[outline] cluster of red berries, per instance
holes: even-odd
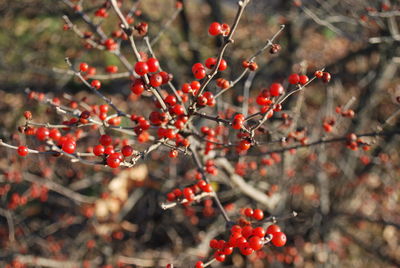
[[[286,235],[283,233],[278,225],[270,225],[266,230],[261,227],[257,227],[253,228],[249,223],[245,225],[233,225],[230,230],[230,236],[228,241],[222,240],[212,239],[209,244],[211,248],[215,250],[214,257],[217,261],[221,262],[225,261],[226,257],[227,256],[232,254],[234,249],[238,248],[241,254],[247,256],[251,254],[255,251],[261,250],[266,243],[271,241],[274,246],[281,247],[286,244]],[[204,263],[202,261],[198,261],[195,266],[196,268],[200,268],[204,267]]]
[[[117,49],[118,48],[118,44],[113,38],[109,38],[107,39],[102,43],[106,48],[109,51],[113,51]]]
[[[239,113],[240,114],[236,114],[233,119],[232,123],[232,127],[237,130],[241,129],[243,127],[244,119],[245,121],[245,116],[243,114]]]
[[[205,66],[209,69],[213,69],[216,65],[218,62],[219,61],[215,58],[212,57],[208,58],[207,58],[205,62]],[[218,64],[218,69],[219,71],[223,71],[227,69],[228,66],[226,61],[223,59],[221,59],[219,66]]]
[[[309,79],[307,75],[301,75],[294,73],[290,75],[288,79],[288,82],[293,85],[298,85],[296,84],[305,85],[309,80]]]
[[[250,71],[254,71],[258,69],[258,65],[257,63],[253,61],[250,62],[246,60],[242,62],[242,67],[246,69],[248,68]]]
[[[355,114],[354,110],[351,109],[343,110],[341,106],[337,106],[335,109],[335,112],[338,114],[342,115],[344,117],[352,118],[356,115]]]
[[[348,148],[354,151],[358,150],[359,146],[361,145],[363,150],[366,151],[370,150],[370,146],[369,144],[364,142],[361,138],[358,138],[356,134],[352,133],[349,133],[346,138],[347,138],[346,143],[347,148]]]
[[[76,139],[70,135],[62,136],[59,130],[55,128],[50,130],[45,127],[40,127],[36,129],[30,127],[26,127],[24,131],[25,135],[35,135],[39,141],[44,141],[48,139],[55,141],[60,148],[66,153],[71,154],[75,152],[76,146]],[[30,150],[25,146],[19,146],[17,149],[17,153],[21,156],[26,156]],[[75,135],[80,135],[79,132]]]
[[[325,132],[331,132],[333,128],[334,124],[335,126],[336,120],[334,118],[328,117],[323,120],[323,128]]]
[[[222,89],[226,89],[230,87],[231,85],[229,81],[223,78],[218,78],[217,80],[216,78],[216,83],[217,87],[221,88]]]
[[[99,140],[99,144],[93,147],[92,151],[95,156],[104,156],[106,160],[107,165],[111,167],[111,168],[115,168],[119,167],[124,158],[132,156],[134,152],[133,148],[129,145],[127,140],[123,140],[122,143],[122,147],[119,153],[115,151],[115,146],[112,145],[113,141],[111,137],[105,134],[101,136]]]
[[[81,73],[83,73],[85,78],[87,78],[87,77],[95,75],[97,71],[95,67],[89,66],[86,62],[82,62],[81,64],[80,62],[79,69]]]
[[[215,58],[212,57],[208,58],[207,58],[204,65],[201,63],[195,63],[192,67],[192,72],[195,78],[199,80],[204,78],[206,75],[207,74],[206,69],[213,69],[216,65],[218,62],[219,61]],[[218,68],[219,71],[223,71],[227,69],[227,62],[223,59],[221,59]]]
[[[314,75],[319,79],[322,79],[323,82],[326,83],[330,82],[331,78],[331,74],[328,72],[324,72],[319,70],[317,71],[316,71]]]
[[[211,107],[215,106],[216,102],[215,98],[212,92],[208,91],[198,96],[196,102],[199,107],[209,106]]]
[[[95,16],[98,17],[107,18],[109,14],[108,13],[106,8],[100,8],[95,11]]]
[[[221,24],[217,22],[214,22],[210,24],[208,31],[209,34],[213,36],[221,35],[226,36],[228,35],[230,31],[230,27],[229,25],[224,23],[222,24]]]
[[[143,76],[147,74],[148,73],[153,73],[158,71],[159,67],[159,63],[157,59],[154,58],[150,58],[146,60],[148,61],[137,61],[134,67],[135,72],[140,76]]]
[[[30,187],[29,191],[25,194],[24,195],[20,195],[17,193],[13,193],[10,197],[9,201],[7,205],[8,209],[12,209],[13,210],[20,206],[22,206],[26,205],[30,198],[31,199],[39,199],[39,201],[44,202],[47,200],[48,196],[48,190],[49,189],[44,186],[39,186],[33,183]],[[10,191],[10,185],[8,184],[3,187],[5,188],[0,187],[0,196],[2,196]]]
[[[213,191],[211,184],[209,184],[204,180],[199,180],[197,183],[191,186],[186,187],[182,190],[178,188],[175,189],[167,194],[167,200],[171,202],[176,201],[181,201],[183,197],[184,198],[189,202],[185,203],[188,204],[193,201],[195,200],[196,193],[197,194],[201,194],[199,193],[204,192],[209,193]]]

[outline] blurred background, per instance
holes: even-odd
[[[250,0],[234,37],[235,42],[228,48],[224,57],[229,65],[228,70],[217,76],[233,81],[243,72],[242,61],[257,52],[284,24],[285,28],[275,42],[282,46],[278,54],[270,54],[267,50],[257,58],[258,70],[247,76],[217,102],[217,106],[206,110],[208,114],[216,114],[228,107],[234,111],[242,111],[246,81],[250,85],[247,105],[252,108],[258,93],[273,82],[283,82],[293,72],[313,75],[315,70],[323,68],[331,73],[332,81],[328,84],[314,82],[303,92],[288,99],[282,109],[296,122],[288,128],[279,116],[265,125],[271,140],[280,140],[290,132],[306,133],[309,142],[344,137],[349,133],[366,134],[363,141],[370,146],[370,151],[346,149],[346,140],[302,148],[297,151],[279,151],[285,144],[274,142],[251,152],[246,156],[227,154],[232,170],[217,161],[218,174],[212,177],[213,186],[232,217],[238,218],[241,207],[260,207],[268,215],[275,215],[288,238],[288,244],[282,248],[267,246],[261,253],[245,257],[236,252],[225,262],[211,267],[400,267],[400,202],[399,115],[400,91],[399,66],[400,61],[399,32],[400,5],[399,1],[332,0],[272,1]],[[172,188],[192,184],[195,166],[187,156],[170,159],[166,150],[157,151],[134,168],[112,170],[99,166],[93,167],[61,158],[33,155],[26,158],[18,157],[15,151],[1,147],[0,165],[0,262],[2,267],[19,267],[23,262],[29,267],[136,267],[164,267],[171,262],[177,267],[193,267],[197,259],[208,260],[212,254],[208,246],[210,238],[224,238],[225,224],[214,203],[207,210],[205,203],[163,211],[159,205]],[[95,97],[69,72],[64,58],[69,57],[74,65],[85,62],[97,69],[97,75],[104,75],[102,92],[111,98],[123,111],[148,116],[152,107],[150,98],[137,99],[131,95],[129,73],[111,80],[103,69],[109,65],[117,65],[120,73],[128,72],[113,53],[92,48],[72,30],[64,30],[63,14],[84,33],[92,31],[73,7],[79,2],[39,0],[4,1],[0,3],[0,109],[3,115],[0,125],[0,139],[14,145],[25,144],[38,147],[40,143],[19,133],[18,126],[24,125],[24,110],[32,111],[35,122],[61,123],[65,118],[54,113],[48,106],[27,98],[27,88],[44,93],[47,98],[59,97],[66,106],[87,98],[91,104],[102,104],[101,100]],[[193,79],[191,69],[192,64],[216,56],[223,39],[208,36],[208,25],[214,21],[232,24],[237,10],[237,0],[183,0],[183,9],[177,12],[175,0],[123,0],[121,9],[133,19],[132,25],[147,21],[149,40],[157,40],[152,47],[163,68],[174,75],[172,82],[177,88]],[[80,2],[83,12],[110,37],[118,28],[118,21],[111,8],[107,19],[96,17],[95,12],[105,5],[104,1],[86,0]],[[268,204],[258,202],[241,191],[231,179],[236,175],[267,196]],[[96,144],[95,129],[77,145],[83,151]],[[119,41],[122,52],[131,64],[135,63],[128,41]],[[354,111],[355,117],[346,117],[334,112],[337,106]],[[323,123],[333,119],[336,123],[332,132],[324,132]],[[142,37],[136,36],[139,51],[147,51],[146,45]],[[28,200],[14,208],[15,194]],[[286,219],[292,211],[297,211],[298,217]],[[218,92],[215,82],[208,89]],[[209,123],[199,120],[194,123],[201,126]],[[277,155],[268,154],[276,149]],[[114,138],[127,138],[118,134]]]

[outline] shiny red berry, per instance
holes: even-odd
[[[134,67],[135,72],[140,76],[144,76],[145,75],[149,72],[149,68],[147,63],[146,62],[142,62],[140,61],[136,63]]]
[[[36,137],[37,139],[42,141],[48,138],[50,133],[48,129],[44,127],[41,127],[36,130]]]
[[[96,89],[100,89],[101,85],[101,82],[98,80],[94,80],[91,82],[91,86],[95,88]]]
[[[76,145],[74,141],[70,139],[66,140],[62,145],[62,150],[67,153],[70,154],[74,153],[76,148]]]
[[[222,31],[221,24],[217,22],[214,22],[210,24],[209,29],[208,31],[210,35],[215,36],[221,34]]]
[[[159,61],[155,58],[149,58],[146,63],[147,63],[148,68],[148,72],[157,72],[159,68]]]
[[[290,75],[288,79],[289,83],[293,85],[295,85],[299,83],[300,81],[300,76],[298,74],[294,73]]]
[[[87,63],[83,62],[81,64],[80,62],[79,68],[81,72],[85,72],[89,69],[89,65]]]
[[[286,235],[282,232],[277,232],[272,234],[273,236],[272,241],[271,241],[274,246],[281,247],[285,245],[287,240]]]
[[[308,76],[306,75],[300,75],[299,79],[299,83],[302,85],[305,85],[309,80]]]
[[[133,148],[131,147],[132,146],[126,145],[122,147],[121,152],[125,157],[127,157],[131,156],[133,152]]]
[[[281,230],[279,226],[274,224],[272,225],[271,225],[267,228],[266,233],[267,234],[272,234],[278,232],[282,231]]]
[[[279,95],[283,94],[284,90],[283,86],[279,83],[275,83],[271,84],[269,91],[271,96],[281,96]]]
[[[104,134],[104,135],[101,136],[99,142],[100,140],[100,143],[104,146],[109,146],[112,142],[112,138],[109,136]]]
[[[19,146],[17,149],[17,151],[18,155],[22,156],[26,156],[28,153],[28,148],[25,146]]]
[[[159,74],[152,74],[150,78],[150,82],[151,86],[156,87],[158,87],[162,85],[163,80],[161,75]]]
[[[103,145],[99,144],[100,145],[97,145],[93,147],[93,151],[94,155],[99,156],[104,154],[105,149]]]

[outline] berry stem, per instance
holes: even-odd
[[[196,150],[190,147],[189,148],[189,149],[192,153],[192,157],[199,171],[202,175],[204,179],[207,183],[208,184],[210,183],[204,171],[204,168],[200,161],[200,159]],[[217,194],[213,190],[214,196],[213,194],[213,198],[217,204],[218,207],[221,212],[223,217],[227,223],[231,223],[230,219],[220,201]]]

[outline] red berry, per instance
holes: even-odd
[[[197,99],[197,103],[199,106],[203,106],[203,107],[207,105],[207,101],[208,101],[206,97],[202,95],[199,95]]]
[[[271,96],[278,96],[282,94],[283,94],[284,90],[283,86],[279,83],[273,83],[272,85],[271,83],[270,89],[269,91]]]
[[[202,189],[203,191],[209,193],[213,191],[212,185],[210,184],[206,184]]]
[[[140,76],[143,76],[149,72],[149,68],[147,63],[146,62],[142,62],[140,61],[136,63],[134,67],[135,72]]]
[[[254,251],[252,247],[251,249],[251,247],[247,245],[243,247],[240,247],[240,250],[241,254],[246,256],[251,255]]]
[[[31,120],[32,118],[32,113],[29,111],[25,111],[24,114],[24,118],[25,116],[26,120]]]
[[[279,226],[277,225],[273,225],[275,224],[271,225],[267,228],[266,233],[267,234],[272,234],[278,232],[282,231],[281,230]]]
[[[131,156],[133,152],[133,148],[131,147],[132,146],[126,145],[122,147],[121,152],[125,157],[127,157]]]
[[[169,95],[164,99],[165,103],[166,103],[171,106],[174,106],[177,102],[177,101],[176,97],[172,95]]]
[[[109,73],[116,73],[118,71],[118,67],[114,65],[110,65],[106,67],[106,72]]]
[[[151,86],[156,87],[162,86],[161,85],[163,80],[161,75],[159,74],[152,74],[150,78],[150,82]]]
[[[157,72],[159,68],[159,63],[157,59],[155,58],[149,58],[146,63],[147,63],[148,68],[148,72]]]
[[[93,147],[93,151],[94,155],[99,156],[104,154],[105,149],[103,145],[99,144],[100,145],[97,145]]]
[[[19,146],[17,150],[18,155],[22,156],[26,156],[28,153],[28,148],[25,146]]]
[[[162,70],[159,74],[161,75],[163,80],[162,84],[165,84],[172,80],[173,77],[172,74],[168,74],[167,72],[163,71]]]
[[[100,112],[105,113],[107,113],[109,108],[108,105],[104,104],[99,106]]]
[[[76,149],[76,145],[74,141],[70,139],[66,140],[62,145],[62,150],[67,153],[70,154],[74,153],[75,149]]]
[[[201,85],[199,81],[192,81],[190,84],[191,89],[195,91],[195,92],[200,89]]]
[[[319,70],[314,73],[315,77],[320,78],[322,78],[323,74],[323,72]]]
[[[204,263],[201,261],[197,261],[195,265],[195,268],[204,268]]]
[[[243,214],[248,217],[252,217],[253,213],[253,209],[249,208],[245,208],[247,209],[244,209]]]
[[[216,253],[215,251],[214,258],[219,262],[223,262],[225,260],[226,256],[226,254],[225,256],[222,252],[218,251]]]
[[[238,130],[242,128],[243,124],[244,121],[239,119],[235,118],[232,123],[232,126],[233,128]]]
[[[112,168],[116,168],[120,166],[121,161],[119,157],[114,156],[114,154],[111,154],[107,159],[107,165],[111,167]]]
[[[184,83],[181,88],[182,92],[184,93],[188,93],[192,91],[191,85],[188,83]]]
[[[222,31],[220,23],[216,22],[214,22],[210,24],[209,29],[208,31],[210,35],[215,36],[221,34],[221,30]]]
[[[48,138],[50,133],[48,129],[44,127],[41,127],[36,130],[36,137],[37,139],[42,141]]]
[[[227,69],[227,62],[223,59],[222,58],[219,67],[218,65],[218,70],[221,71],[223,71]]]
[[[218,241],[216,239],[212,239],[209,244],[209,246],[213,249],[217,249],[218,247]]]
[[[184,187],[183,193],[184,197],[189,201],[193,201],[194,199],[194,194],[192,189],[188,187],[186,187],[185,189]]]
[[[109,136],[104,134],[104,135],[101,136],[99,142],[100,140],[100,143],[104,146],[109,146],[112,142],[112,138]]]
[[[301,85],[305,85],[309,80],[309,79],[307,75],[300,75],[299,80],[300,78],[299,82]]]
[[[277,232],[272,234],[273,236],[272,241],[271,241],[274,246],[281,247],[285,245],[287,240],[286,235],[282,232]]]
[[[178,151],[176,150],[171,150],[169,153],[169,157],[172,158],[176,158],[178,155]]]
[[[252,235],[253,231],[253,228],[249,225],[247,225],[242,228],[242,232],[241,233],[243,237],[247,239],[248,237]]]
[[[213,69],[215,65],[217,62],[216,58],[207,58],[205,62],[205,66],[209,69]]]
[[[100,89],[101,85],[101,82],[98,80],[94,80],[91,82],[91,86],[95,88],[96,89]]]
[[[87,63],[84,62],[80,63],[80,64],[79,68],[81,72],[86,72],[88,70],[89,66]]]
[[[248,241],[249,245],[252,249],[256,251],[262,248],[263,247],[263,243],[260,237],[256,236],[252,236]]]
[[[135,79],[132,84],[130,90],[131,88],[132,93],[137,94],[135,95],[139,95],[142,94],[145,89],[145,84],[143,80],[141,79]]]
[[[290,75],[288,79],[289,83],[293,85],[295,85],[299,83],[300,81],[300,76],[297,74],[294,73]]]
[[[262,220],[264,218],[264,214],[262,210],[258,209],[256,209],[253,211],[253,215],[252,217],[256,220]]]
[[[331,79],[331,77],[330,73],[326,72],[323,72],[322,79],[324,83],[328,83]]]
[[[195,78],[199,80],[204,78],[206,75],[206,70],[204,69],[196,69],[193,73],[193,74],[195,77]]]
[[[258,237],[262,238],[264,237],[266,233],[264,229],[261,227],[257,227],[253,229],[252,233],[254,236],[258,236]]]
[[[251,142],[247,140],[244,140],[240,141],[240,142],[238,146],[238,149],[242,151],[247,151],[251,146]]]
[[[231,232],[234,233],[241,233],[242,229],[239,225],[233,225],[231,228]]]
[[[174,105],[172,108],[172,112],[177,115],[181,115],[184,114],[184,109],[182,105],[178,104]]]
[[[171,202],[175,200],[176,198],[175,194],[172,192],[171,192],[167,194],[167,200]]]
[[[56,141],[60,139],[61,138],[61,134],[59,130],[54,128],[55,129],[51,129],[49,133],[49,137],[53,140]]]

